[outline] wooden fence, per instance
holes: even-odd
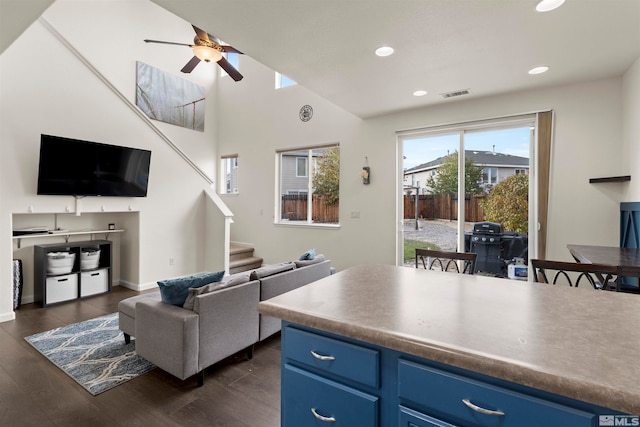
[[[282,195],[281,212],[281,218],[293,221],[307,221],[307,206],[308,198],[306,194],[298,195]],[[325,203],[325,196],[317,195],[312,195],[312,219],[314,223],[339,223],[339,202],[329,205]]]
[[[458,220],[458,200],[457,196],[451,195],[419,195],[418,202],[417,217],[425,219],[433,219]],[[465,195],[465,221],[470,222],[479,222],[484,221],[484,211],[480,203],[487,196],[482,195]],[[404,195],[404,219],[414,219],[416,216],[416,195]]]

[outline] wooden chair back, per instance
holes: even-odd
[[[441,251],[416,248],[415,253],[415,268],[419,268],[420,262],[424,269],[431,270],[438,267],[441,271],[454,271],[458,273],[474,274],[477,256],[477,253],[468,253]],[[459,267],[458,261],[463,261],[463,266],[461,271]]]
[[[618,267],[610,265],[566,262],[536,259],[530,259],[534,281],[543,283],[554,284],[567,284],[572,287],[577,287],[582,283],[586,282],[595,289],[610,290],[616,290],[617,286],[618,272]]]

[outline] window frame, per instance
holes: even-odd
[[[283,195],[303,194],[312,195],[306,201],[313,200],[314,189],[313,186],[313,176],[318,166],[317,159],[317,155],[313,155],[315,151],[336,147],[340,149],[340,143],[331,143],[297,148],[281,149],[277,149],[275,155],[275,168],[276,172],[275,181],[274,225],[285,226],[324,228],[331,228],[336,229],[340,227],[339,216],[338,211],[338,222],[329,223],[313,222],[313,203],[307,203],[306,219],[292,221],[288,218],[283,218]],[[296,178],[306,178],[307,189],[297,188],[287,189],[283,188],[283,172],[285,168],[283,159],[289,152],[289,157],[295,157],[295,171],[297,175],[297,168],[298,160],[302,151],[306,151],[307,155],[303,158],[306,160],[307,175],[302,177],[296,175]],[[313,173],[310,173],[309,166],[313,167]],[[289,166],[290,170],[294,168]]]
[[[235,195],[239,194],[239,187],[238,183],[239,179],[239,167],[238,154],[230,154],[226,155],[220,156],[219,169],[219,183],[218,194],[223,195]],[[234,180],[232,175],[235,175],[235,191],[231,191],[231,185]]]

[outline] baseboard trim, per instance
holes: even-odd
[[[157,282],[153,282],[140,284],[136,284],[129,282],[121,280],[120,279],[119,285],[128,289],[130,289],[136,291],[143,291],[151,289],[157,288]]]

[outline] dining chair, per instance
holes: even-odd
[[[630,293],[640,294],[640,266],[618,266],[618,291]]]
[[[617,290],[618,266],[599,264],[578,263],[535,259],[530,260],[533,271],[533,277],[535,282],[551,284],[567,284],[572,287],[578,287],[582,281],[588,282],[594,289],[601,290]]]
[[[458,273],[474,274],[477,256],[477,253],[461,252],[455,252],[421,249],[417,248],[415,251],[415,268],[419,268],[420,261],[424,269],[430,270],[434,269],[434,266],[439,266],[440,271],[454,271]],[[458,261],[463,261],[463,267],[461,272]]]

